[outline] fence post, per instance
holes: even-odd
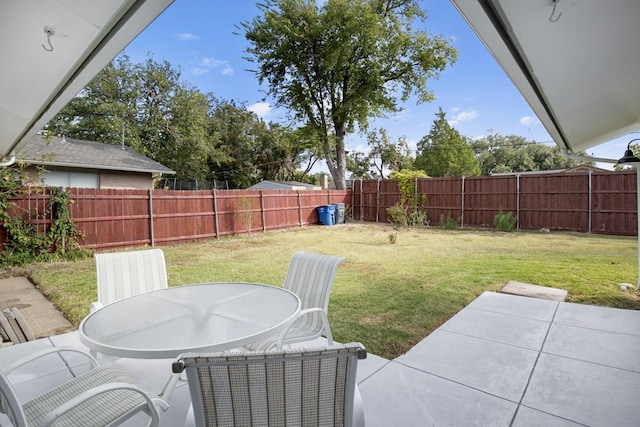
[[[423,206],[419,206],[418,193],[418,179],[416,176],[414,179],[414,198],[416,211],[419,207],[420,208]]]
[[[260,198],[261,216],[263,232],[267,230],[266,223],[265,209],[264,202],[264,190],[260,190]]]
[[[516,219],[517,217],[516,228],[518,230],[520,230],[520,220],[519,216],[520,210],[520,174],[516,174],[517,183],[516,194]]]
[[[216,237],[216,239],[220,239],[219,224],[218,216],[217,195],[217,191],[215,188],[213,191],[214,213],[213,211],[214,217],[214,225]]]
[[[363,181],[364,180],[360,179],[360,221],[364,220],[363,219]]]
[[[465,196],[465,176],[463,175],[461,179],[461,227],[464,227],[464,218],[465,202],[464,204]]]
[[[380,187],[381,181],[379,178],[377,181],[376,204],[376,223],[380,222],[379,221],[380,200]]]
[[[303,225],[302,214],[301,197],[301,193],[299,189],[297,192],[298,207],[299,219],[299,226],[302,227]]]
[[[591,181],[592,172],[590,168],[589,170],[589,198],[588,196],[589,202],[589,219],[588,223],[589,229],[587,233],[591,234],[591,216],[593,211],[592,206],[593,201],[592,199],[593,189]]]
[[[351,185],[352,183],[351,192],[351,215],[354,216],[355,202],[355,179],[352,179]],[[345,220],[346,222],[346,217]]]
[[[149,189],[148,191],[149,197],[148,196],[149,202],[149,213],[150,237],[151,247],[155,246],[154,226],[153,221],[153,197],[152,195],[153,189]]]

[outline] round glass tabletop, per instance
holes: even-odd
[[[293,293],[280,287],[250,283],[209,283],[168,288],[134,296],[109,304],[86,317],[82,322],[79,329],[80,340],[93,351],[121,357],[148,358],[170,358],[189,351],[225,351],[245,345],[276,334],[292,323],[299,310],[301,300]]]

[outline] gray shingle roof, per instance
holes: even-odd
[[[66,138],[54,137],[44,137],[40,135],[36,135],[25,145],[17,155],[17,159],[26,163],[44,165],[106,170],[142,172],[151,173],[174,174],[175,172],[159,163],[137,152],[129,147],[92,141],[84,141]]]
[[[263,189],[282,190],[289,190],[293,189],[300,190],[319,190],[323,187],[316,185],[310,184],[293,181],[282,181],[268,180],[264,180],[246,189],[252,190]]]

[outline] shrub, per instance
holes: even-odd
[[[4,246],[4,250],[0,255],[0,265],[4,267],[12,265],[24,265],[34,261],[47,260],[61,257],[66,258],[77,259],[88,255],[88,251],[80,247],[77,240],[83,238],[82,234],[78,231],[69,211],[69,206],[72,202],[67,194],[63,189],[51,188],[49,201],[45,216],[51,218],[51,225],[47,231],[39,231],[34,223],[30,218],[33,212],[21,208],[11,201],[12,197],[29,190],[21,187],[23,171],[6,168],[0,172],[0,219],[6,231],[7,239]]]
[[[401,203],[397,203],[394,206],[387,208],[387,212],[389,215],[390,221],[393,225],[398,226],[408,226],[407,214],[404,207],[399,204]]]
[[[500,231],[509,232],[513,231],[515,226],[517,222],[517,218],[510,212],[504,213],[502,207],[500,207],[498,213],[494,218],[494,226],[495,230]]]
[[[421,226],[428,225],[427,213],[424,207],[426,200],[426,195],[416,194],[415,187],[416,178],[426,177],[425,173],[418,171],[396,171],[391,174],[391,178],[397,180],[400,193],[400,200],[393,206],[387,209],[391,223],[397,226]]]
[[[452,216],[451,212],[448,212],[446,216],[443,214],[440,215],[440,224],[446,229],[458,229],[460,222],[460,218],[454,219]]]

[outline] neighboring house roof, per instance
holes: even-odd
[[[30,139],[17,155],[18,160],[30,164],[63,167],[121,171],[140,172],[156,174],[174,174],[175,172],[159,163],[137,152],[129,147],[92,141],[85,141],[56,137],[44,137],[39,134]]]
[[[640,2],[624,0],[613,1],[591,0],[569,1],[540,0],[535,1],[495,0],[451,0],[517,87],[559,147],[568,151],[577,153],[612,139],[640,129],[640,79],[637,74],[640,67],[640,26],[638,22],[640,15]]]
[[[320,190],[323,188],[321,186],[298,182],[292,181],[282,181],[264,180],[259,183],[255,184],[248,188],[250,190],[266,189],[269,190]]]
[[[491,176],[500,176],[523,175],[553,174],[566,173],[572,173],[589,171],[598,172],[611,172],[610,170],[588,165],[578,165],[573,167],[565,169],[545,170],[533,171],[513,172],[495,173],[491,173]]]

